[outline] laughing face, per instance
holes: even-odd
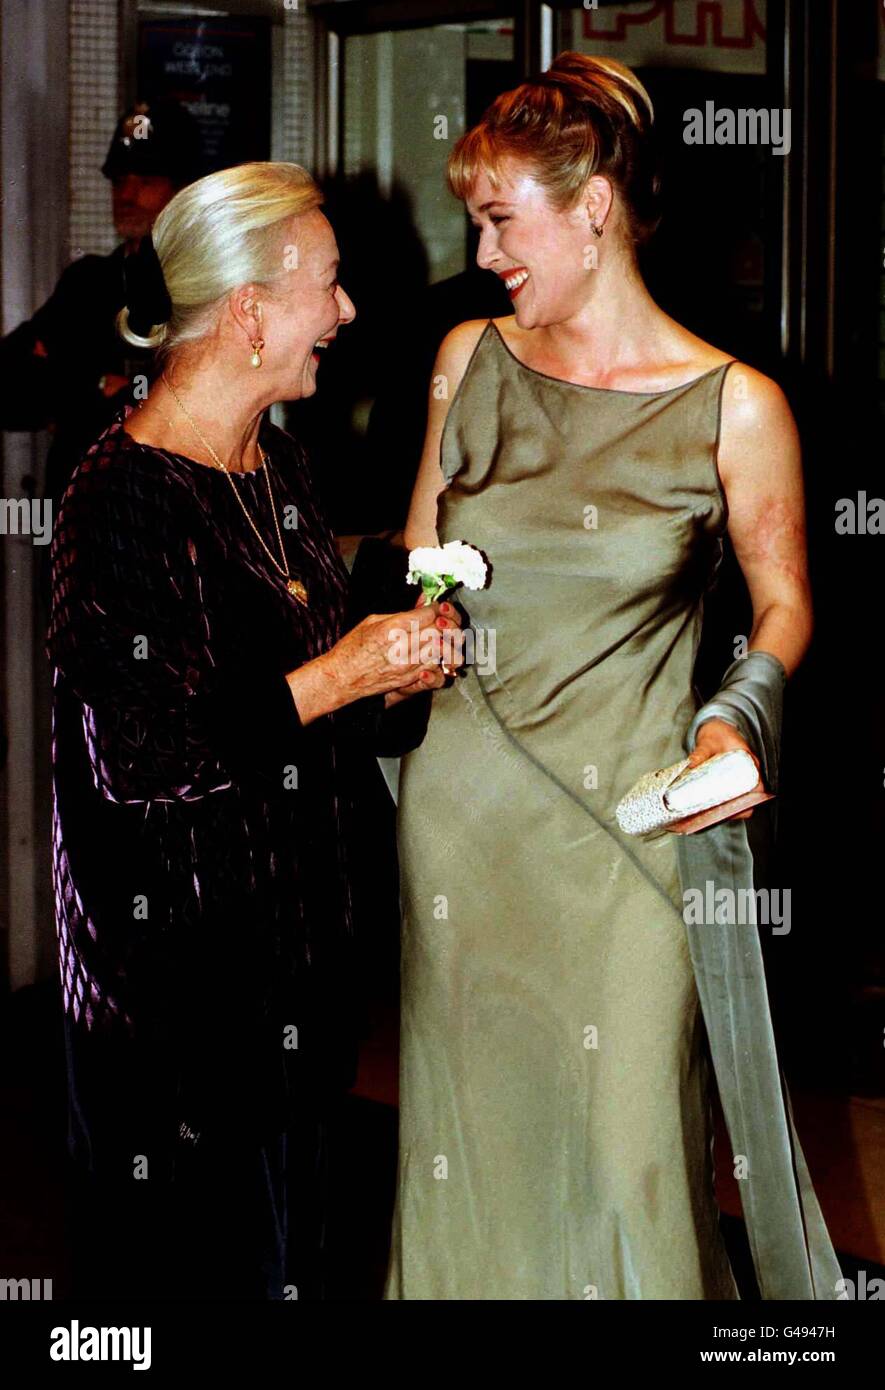
[[[494,187],[485,171],[479,174],[467,202],[468,213],[480,232],[477,264],[498,274],[510,294],[518,326],[529,329],[564,322],[580,312],[592,294],[593,278],[587,270],[587,248],[595,239],[590,230],[590,216],[585,200],[566,212],[556,209],[529,163],[511,160],[503,164]],[[602,187],[592,190],[592,199],[605,198]],[[593,217],[597,215],[594,203],[590,203]]]
[[[338,281],[338,251],[332,227],[318,208],[293,220],[285,252],[294,262],[272,295],[265,292],[261,333],[265,340],[262,356],[267,378],[278,379],[276,399],[294,399],[313,395],[317,388],[317,376],[323,353],[334,340],[340,327],[352,321],[356,313],[355,307]]]

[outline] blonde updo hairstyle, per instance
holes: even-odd
[[[459,138],[448,160],[447,173],[450,189],[461,200],[468,198],[479,174],[485,172],[494,187],[504,158],[528,160],[553,205],[562,212],[574,207],[587,180],[597,174],[606,176],[620,195],[625,212],[628,236],[637,247],[649,239],[660,223],[660,187],[652,101],[646,89],[632,71],[617,60],[569,51],[561,53],[546,72],[497,97],[478,123]]]
[[[172,307],[169,321],[154,325],[149,336],[141,336],[129,327],[129,309],[124,306],[117,318],[118,331],[126,341],[138,347],[156,349],[163,358],[179,345],[205,336],[212,326],[218,307],[236,287],[251,282],[270,287],[285,274],[283,225],[293,217],[302,215],[322,204],[323,195],[308,172],[297,164],[278,162],[250,162],[210,174],[181,189],[158,215],[151,234]]]

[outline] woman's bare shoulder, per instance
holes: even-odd
[[[792,421],[792,412],[783,389],[774,379],[739,359],[731,357],[723,359],[731,363],[725,377],[722,398],[722,424],[752,430]]]
[[[435,390],[439,377],[445,377],[447,388],[444,399],[447,403],[453,398],[488,326],[489,319],[465,321],[450,330],[443,339],[438,349],[431,386],[434,396],[439,400],[439,395]]]
[[[781,386],[772,378],[739,360],[734,360],[725,375],[721,401],[718,455],[719,474],[731,502],[733,488],[745,485],[764,495],[778,476],[799,476],[801,468],[801,446],[797,424],[788,400]]]
[[[463,321],[449,331],[440,344],[439,357],[452,368],[460,367],[463,372],[490,322],[487,318]]]

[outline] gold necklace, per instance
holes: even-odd
[[[301,581],[290,576],[286,554],[282,539],[267,466],[267,457],[259,443],[258,449],[264,471],[272,513],[283,565],[279,564],[268,547],[251,517],[237,489],[230,472],[201,432],[166,375],[162,374],[161,379],[176,401],[195,434],[212,458],[216,466],[227,476],[239,504],[257,538],[274,566],[286,581],[287,591],[300,603],[306,605],[308,600],[307,589]]]

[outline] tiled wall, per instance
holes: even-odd
[[[279,155],[281,159],[293,161],[310,169],[313,159],[312,119],[313,107],[313,21],[302,11],[284,10],[283,60],[283,147]]]
[[[106,253],[113,249],[116,240],[111,215],[109,184],[100,172],[119,113],[119,52],[117,0],[69,0],[70,79],[70,172],[69,247],[71,260],[85,253]]]

